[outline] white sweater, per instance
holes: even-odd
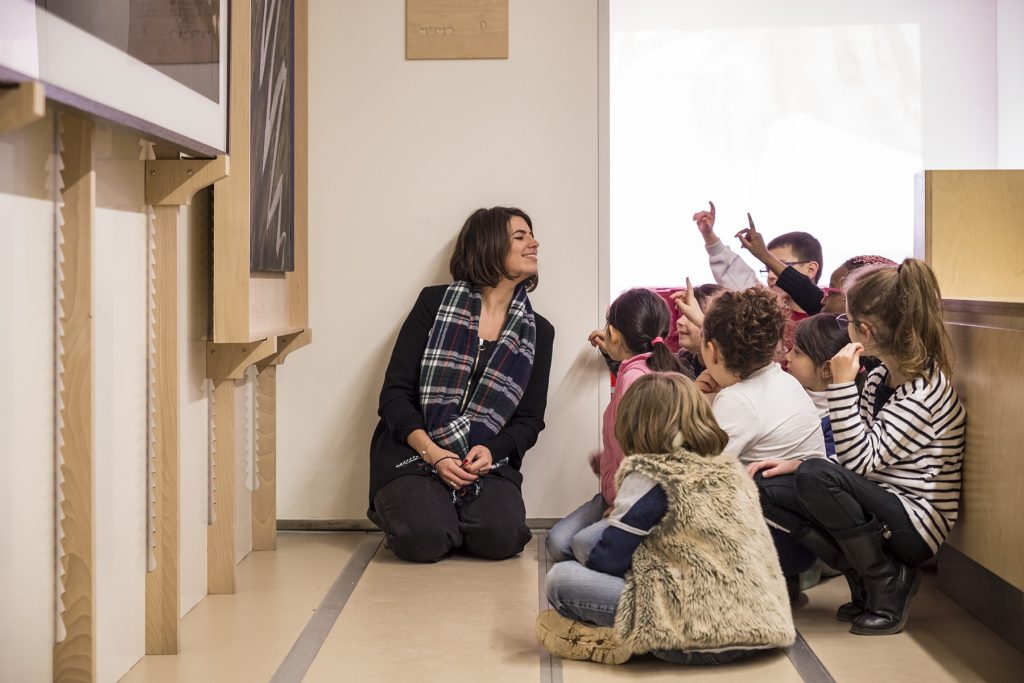
[[[712,410],[716,420],[730,438],[724,452],[736,456],[745,464],[766,459],[800,459],[825,456],[825,446],[818,411],[799,382],[773,362],[737,383],[721,390],[715,399]]]

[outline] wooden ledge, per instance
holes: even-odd
[[[228,176],[229,172],[229,157],[222,155],[212,159],[161,159],[147,161],[145,165],[145,186],[146,203],[153,205],[189,205],[196,192]]]

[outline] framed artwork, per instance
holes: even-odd
[[[228,0],[0,0],[0,81],[40,80],[45,84],[47,98],[140,132],[146,137],[171,143],[196,155],[213,156],[227,152]]]
[[[271,271],[284,272],[294,270],[294,25],[294,4],[292,0],[252,0],[250,159],[250,269],[254,271]]]

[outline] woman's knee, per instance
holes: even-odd
[[[413,525],[398,523],[387,530],[387,543],[394,554],[400,559],[407,561],[421,563],[433,563],[445,558],[458,544],[457,532],[435,526],[431,527],[427,526],[417,528]]]
[[[487,559],[501,560],[517,555],[525,548],[531,537],[531,533],[524,520],[513,519],[509,520],[494,521],[488,524],[474,528],[472,533],[467,533],[464,537],[463,548],[470,554]]]

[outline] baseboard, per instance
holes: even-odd
[[[938,566],[938,587],[949,597],[994,632],[1019,650],[1024,651],[1024,592],[1004,580],[948,544],[944,544],[940,549],[937,560]]]
[[[378,530],[377,526],[365,519],[278,519],[276,526],[278,531],[358,531],[365,532]],[[528,518],[527,523],[531,530],[548,530],[561,518]]]

